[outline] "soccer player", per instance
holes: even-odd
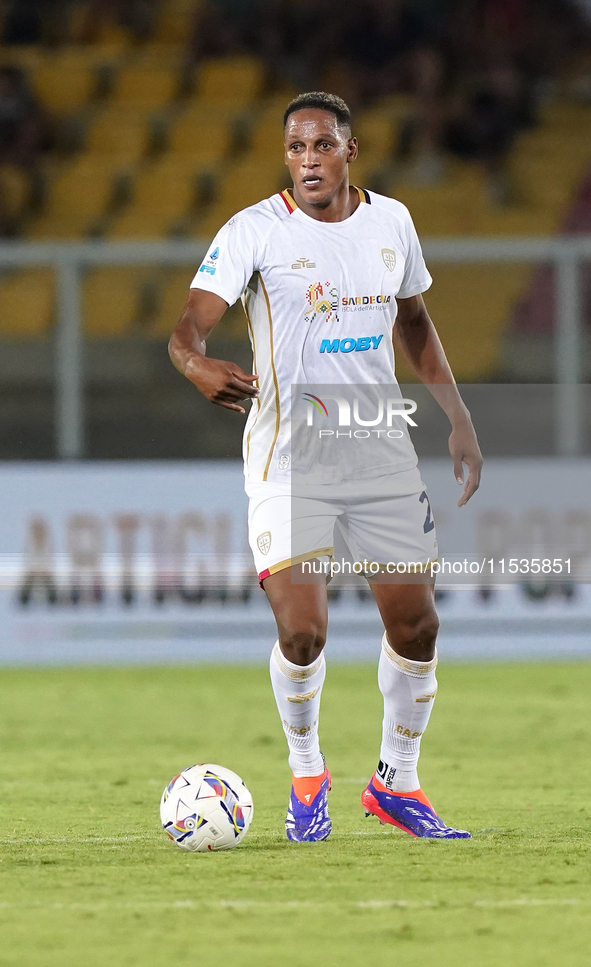
[[[355,499],[337,504],[329,499],[298,500],[298,539],[305,549],[294,561],[291,548],[290,413],[292,384],[329,384],[395,384],[393,340],[448,415],[452,428],[449,443],[455,477],[464,489],[458,505],[466,504],[479,485],[482,459],[469,413],[463,403],[421,294],[432,284],[410,215],[401,202],[349,185],[349,167],[359,154],[347,105],[335,95],[315,91],[294,98],[284,115],[284,157],[294,186],[238,213],[219,231],[193,281],[183,312],[171,338],[169,352],[176,367],[213,403],[242,414],[241,400],[253,400],[244,436],[246,490],[249,497],[249,538],[260,580],[275,615],[279,634],[269,662],[272,686],[288,744],[293,781],[285,828],[290,841],[323,841],[332,830],[327,804],[331,778],[319,747],[318,720],[325,670],[324,647],[327,625],[326,582],[301,583],[301,562],[333,554],[336,517],[354,559],[429,562],[438,553],[427,497],[410,439],[393,450],[397,460],[377,482],[370,476],[356,484]],[[435,643],[438,627],[432,581],[400,584],[368,579],[385,627],[377,677],[385,704],[379,765],[361,796],[365,811],[418,837],[467,838],[471,834],[444,824],[421,789],[417,773],[420,741],[429,720],[437,688]],[[206,356],[206,340],[226,309],[242,296],[253,351],[255,374],[246,373],[235,363]],[[346,311],[368,292],[382,296],[366,300],[367,311]],[[332,351],[321,348],[329,320]]]

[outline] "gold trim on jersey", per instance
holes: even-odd
[[[292,189],[285,189],[280,193],[291,215],[298,207],[291,190]],[[367,192],[359,187],[353,185],[351,186],[358,194],[361,203],[369,203],[369,198]]]
[[[285,189],[280,193],[291,215],[298,207],[292,194],[290,189]]]
[[[280,424],[280,401],[278,384],[274,361],[273,324],[269,297],[262,277],[259,271],[259,278],[266,302],[269,322],[269,336],[271,367],[275,391],[276,413],[276,418],[275,431],[269,452],[263,476],[263,481],[267,480],[270,463],[279,432]]]
[[[258,375],[257,370],[257,359],[254,332],[250,318],[247,302],[247,296],[244,296],[243,305],[247,322],[247,327],[250,335],[253,354],[253,366],[256,374]],[[250,443],[250,436],[257,422],[261,406],[259,395],[256,397],[257,409],[257,413],[247,435],[246,448],[246,460],[247,466],[249,461]]]

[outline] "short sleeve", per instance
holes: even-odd
[[[220,229],[210,246],[207,254],[191,283],[191,288],[203,289],[219,296],[231,306],[240,298],[255,270],[255,245],[256,235],[244,216],[236,215]]]
[[[423,256],[418,236],[413,222],[409,212],[405,208],[404,231],[404,236],[406,243],[405,269],[400,289],[397,295],[398,298],[410,298],[427,290],[432,285],[432,279],[427,269]]]

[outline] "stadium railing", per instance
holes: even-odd
[[[135,242],[124,243],[102,242],[74,243],[5,243],[0,248],[0,270],[51,266],[57,275],[57,304],[54,364],[57,440],[57,452],[61,459],[81,459],[84,455],[84,393],[82,305],[82,272],[90,267],[145,265],[170,266],[185,264],[198,265],[206,252],[206,242],[165,241],[153,243]],[[423,248],[427,261],[432,264],[549,263],[555,268],[557,315],[555,331],[554,372],[558,432],[555,451],[562,456],[576,456],[582,452],[583,423],[582,396],[579,388],[583,374],[583,317],[581,287],[581,271],[583,263],[591,261],[591,236],[576,237],[489,239],[466,238],[423,241]]]

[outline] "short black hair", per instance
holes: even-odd
[[[290,116],[297,111],[308,108],[318,109],[332,113],[337,119],[339,126],[346,127],[351,131],[351,113],[347,104],[337,95],[324,92],[310,92],[299,94],[289,103],[284,113],[283,124],[284,129]]]

